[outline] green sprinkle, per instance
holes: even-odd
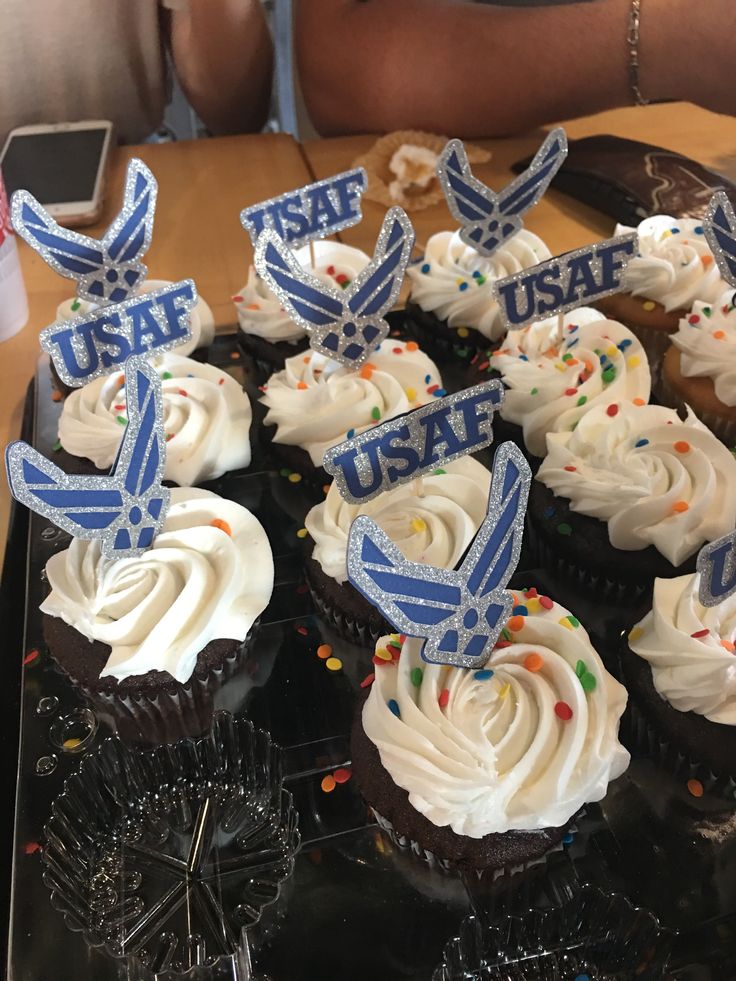
[[[580,396],[576,403],[578,407],[581,406],[585,405],[587,401],[587,396],[583,395],[581,396]]]
[[[510,631],[506,628],[502,628],[501,635],[503,639],[507,641],[511,641],[511,635]]]
[[[480,286],[484,285],[486,281],[486,277],[482,275],[480,275],[474,278],[478,286]]]
[[[117,422],[122,425],[127,425],[127,419],[124,417],[120,415],[119,414],[116,418]]]
[[[162,379],[165,380],[170,380],[173,376],[171,372],[166,371],[162,373]]]
[[[423,671],[420,667],[416,667],[412,669],[410,675],[410,679],[413,686],[418,688],[421,686],[423,679]]]
[[[75,299],[71,305],[71,309],[73,312],[77,310],[81,307],[81,303],[79,299]]]
[[[288,468],[281,468],[279,471],[280,476],[284,477],[288,477],[293,472]]]
[[[616,375],[616,370],[614,366],[610,366],[603,371],[602,376],[603,381],[607,384],[611,382],[615,379]]]
[[[531,395],[535,395],[538,394],[538,388],[534,387],[535,388],[532,388],[530,393]]]
[[[585,662],[579,659],[576,664],[575,671],[576,676],[580,679],[586,673],[587,669]]]
[[[564,536],[570,536],[572,533],[572,527],[567,523],[562,522],[557,527],[557,532]]]
[[[60,440],[58,440],[54,443],[53,448],[53,450],[58,452],[62,448]]]
[[[459,358],[464,359],[468,357],[469,351],[468,347],[452,346],[455,353]]]
[[[710,317],[712,313],[712,311],[711,307],[707,306],[706,306],[702,308],[702,312],[706,317]]]
[[[433,471],[433,475],[442,475],[447,474],[445,470],[441,468],[437,468],[437,469]]]
[[[589,693],[595,690],[597,684],[595,676],[587,670],[579,679],[582,687],[585,692]]]
[[[375,421],[380,420],[381,414],[379,407],[374,406],[371,411],[371,416]]]
[[[570,614],[567,617],[567,619],[574,628],[580,627],[580,622],[574,615]]]
[[[567,361],[571,360],[573,356],[572,354],[568,352],[562,356],[561,360],[566,362]]]

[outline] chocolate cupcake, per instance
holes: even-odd
[[[734,652],[736,648],[736,595],[712,607],[703,607],[698,598],[700,575],[694,574],[671,579],[656,579],[651,610],[628,634],[628,645],[621,656],[624,676],[631,693],[639,739],[664,763],[683,777],[698,778],[706,788],[732,789],[736,783],[736,690],[734,686]]]
[[[287,359],[285,368],[271,376],[262,388],[261,404],[267,409],[262,433],[271,444],[274,458],[294,471],[321,484],[330,481],[322,466],[323,455],[327,449],[375,425],[427,403],[445,394],[438,368],[419,348],[416,342],[387,338],[362,368],[356,370],[345,367],[313,351]]]
[[[375,659],[375,679],[355,722],[352,735],[353,771],[361,791],[385,829],[410,842],[429,859],[470,870],[494,869],[499,871],[536,862],[561,840],[582,805],[602,799],[610,782],[626,769],[630,757],[618,740],[618,724],[626,703],[626,691],[605,669],[580,622],[559,605],[530,589],[516,596],[518,606],[485,669],[476,671],[426,663],[421,656],[422,640],[395,636],[379,639]]]
[[[315,545],[307,564],[307,577],[315,603],[322,614],[348,639],[358,643],[374,644],[380,634],[390,629],[380,613],[348,580],[347,561],[348,534],[353,521],[360,514],[369,515],[397,544],[407,559],[449,569],[456,568],[486,515],[490,481],[490,471],[470,457],[453,461],[417,482],[398,486],[363,505],[350,504],[343,500],[336,485],[332,484],[324,501],[311,508],[304,524]]]
[[[532,485],[529,508],[530,543],[538,561],[586,587],[607,595],[632,598],[650,588],[656,577],[670,577],[694,570],[698,550],[703,544],[730,532],[736,525],[736,459],[691,412],[683,421],[673,409],[617,401],[597,407],[582,417],[573,432],[555,433],[547,436],[547,454]]]
[[[475,350],[499,343],[506,331],[493,290],[494,282],[550,258],[551,254],[544,242],[532,232],[522,229],[487,259],[462,241],[459,232],[441,232],[432,236],[427,243],[424,258],[407,269],[407,276],[411,283],[411,294],[406,308],[409,328],[424,348],[430,352],[447,356],[464,352],[470,357]]]
[[[663,214],[646,218],[636,229],[621,225],[616,226],[615,235],[637,231],[639,255],[630,260],[624,275],[627,292],[618,293],[600,300],[597,305],[607,316],[627,325],[639,339],[647,352],[653,377],[658,378],[662,358],[669,345],[670,336],[677,330],[680,319],[684,318],[697,300],[714,304],[727,287],[721,276],[705,237],[702,223],[696,219],[677,219]]]
[[[101,556],[99,541],[72,540],[68,549],[53,555],[45,567],[51,591],[41,606],[46,640],[52,656],[94,706],[127,732],[134,731],[142,738],[174,738],[203,731],[210,722],[214,691],[238,663],[251,636],[255,622],[269,602],[273,585],[273,559],[265,532],[255,517],[241,506],[203,489],[172,489],[171,504],[162,530],[151,549],[137,557],[108,560]]]
[[[678,409],[685,405],[690,405],[700,419],[729,447],[736,445],[736,306],[734,302],[735,292],[730,288],[715,304],[697,302],[687,316],[681,320],[664,359],[662,373],[657,393],[663,403]]]

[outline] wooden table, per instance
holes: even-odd
[[[114,153],[108,200],[100,227],[88,230],[95,235],[110,222],[118,206],[126,162],[138,155],[150,165],[160,184],[154,238],[146,260],[152,277],[172,279],[191,276],[213,309],[219,327],[233,323],[231,296],[243,285],[251,255],[249,240],[239,225],[238,214],[244,206],[351,167],[353,160],[371,146],[376,137],[361,136],[311,141],[302,147],[281,133],[170,144],[120,148]],[[612,111],[563,124],[572,139],[603,132],[643,140],[685,153],[736,180],[736,119],[718,116],[682,103]],[[58,302],[71,295],[70,282],[57,277],[24,243],[20,243],[23,269],[29,296],[31,315],[27,328],[3,345],[0,366],[0,441],[3,445],[17,436],[24,393],[39,356],[37,332],[53,320]],[[562,252],[611,235],[613,223],[606,217],[552,190],[527,217],[526,226],[540,235],[554,252]],[[542,131],[504,140],[475,141],[493,152],[489,163],[475,167],[479,178],[498,188],[511,179],[510,164],[535,151],[544,135]],[[341,233],[342,240],[371,252],[385,209],[366,200],[363,206],[364,222]],[[412,216],[420,243],[434,233],[454,226],[443,202]],[[0,482],[0,550],[4,550],[9,501],[5,477]]]

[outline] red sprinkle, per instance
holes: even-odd
[[[188,397],[188,393],[183,389],[179,389],[177,393],[183,397]]]
[[[218,385],[224,385],[225,378],[220,378],[218,381]]]
[[[540,605],[545,609],[549,610],[553,608],[554,604],[550,598],[546,596],[540,596],[539,599]]]
[[[334,771],[332,775],[334,780],[338,784],[343,784],[349,781],[351,777],[351,770],[347,768],[339,768],[338,770]]]
[[[700,638],[709,635],[710,631],[707,627],[704,629],[700,630],[693,633],[691,635],[692,638]]]
[[[25,843],[23,851],[27,855],[31,855],[36,853],[41,850],[41,846],[38,842],[33,841]]]
[[[568,472],[577,472],[577,468],[572,465],[568,465],[564,467],[564,470]]]
[[[490,363],[488,360],[485,360],[479,364],[477,370],[480,371],[484,371],[489,367]]]
[[[554,709],[556,715],[563,721],[569,721],[573,716],[572,708],[564,701],[560,701],[555,704]]]
[[[567,396],[572,396],[577,394],[577,388],[569,388],[565,390],[564,394]]]
[[[428,387],[427,389],[427,393],[432,394],[440,388],[439,384],[432,384],[434,385]]]
[[[538,596],[537,588],[531,586],[524,594],[525,598],[533,598]]]
[[[308,632],[307,628],[303,625],[297,625],[296,624],[295,629],[300,635],[305,636],[306,636]]]
[[[372,672],[365,677],[360,683],[360,688],[364,689],[370,686],[374,682],[375,678],[375,673]]]
[[[240,294],[236,294],[231,297],[231,301],[238,303],[243,301],[244,297]]]
[[[114,409],[119,412],[125,410],[126,406],[123,404],[116,404],[118,405],[114,405]]]
[[[392,353],[399,355],[403,353],[403,349],[399,347],[396,347],[392,349]]]
[[[329,265],[326,271],[328,275],[333,276],[335,273],[335,269],[334,265]]]
[[[444,688],[440,695],[438,701],[440,707],[442,708],[446,707],[449,702],[450,694],[449,689]]]
[[[506,640],[500,640],[494,645],[494,649],[502,649],[511,646],[511,642]]]
[[[36,649],[31,649],[26,655],[23,660],[23,665],[26,666],[36,661],[39,657],[39,651]]]
[[[346,274],[342,273],[340,273],[335,277],[338,284],[348,283],[348,278]]]
[[[688,323],[692,325],[698,324],[700,320],[700,316],[696,314],[691,314],[688,318]]]
[[[607,407],[606,412],[609,417],[614,417],[619,413],[619,408],[617,404],[612,404]]]

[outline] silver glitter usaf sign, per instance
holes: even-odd
[[[697,570],[700,575],[699,598],[702,605],[708,607],[717,605],[736,593],[736,531],[705,545],[699,552],[697,560]]]

